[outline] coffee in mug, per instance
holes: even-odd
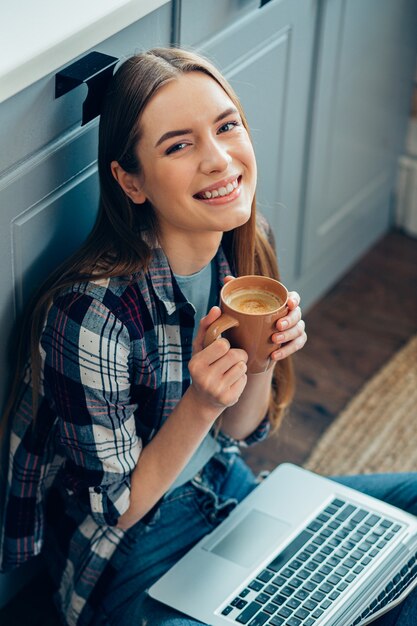
[[[230,343],[232,347],[244,349],[248,355],[248,361],[247,365],[249,373],[258,373],[266,371],[273,364],[270,355],[280,347],[272,342],[272,335],[276,330],[276,321],[287,314],[288,291],[283,284],[272,278],[254,275],[249,275],[234,279],[225,284],[220,293],[220,307],[223,314],[207,329],[204,341],[204,347],[208,346],[223,333]]]
[[[227,304],[233,309],[239,312],[251,314],[262,314],[274,311],[282,305],[282,301],[277,296],[270,292],[258,289],[236,289],[226,300]]]

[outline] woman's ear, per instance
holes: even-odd
[[[141,186],[138,175],[129,173],[124,170],[117,161],[111,161],[111,171],[114,177],[126,195],[136,204],[142,204],[147,200]]]

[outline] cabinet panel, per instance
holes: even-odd
[[[258,164],[258,187],[257,196],[259,208],[268,218],[274,230],[283,279],[290,286],[296,278],[298,265],[298,246],[301,211],[301,183],[303,175],[305,139],[308,114],[308,101],[313,53],[316,12],[314,1],[274,0],[264,7],[250,13],[215,37],[203,43],[200,49],[220,67],[236,91],[245,109],[253,138]]]
[[[33,291],[53,269],[78,248],[92,228],[95,219],[97,206],[97,165],[93,165],[62,188],[26,211],[11,223],[11,234],[15,303],[16,312],[20,312]]]
[[[54,96],[55,88],[55,72],[40,80],[9,99],[0,104],[0,113],[2,121],[0,128],[0,144],[2,148],[0,155],[0,173],[5,172],[55,139],[79,125],[81,118],[81,107],[87,91],[86,86],[81,86],[56,100]],[[95,46],[94,49],[119,58],[135,53],[139,50],[159,45],[169,45],[171,33],[171,3],[168,3],[105,41]]]
[[[303,255],[303,271],[307,272],[324,261],[326,255],[329,261],[336,250],[348,249],[343,270],[351,263],[387,228],[391,221],[390,204],[394,182],[397,156],[404,138],[411,86],[412,69],[415,62],[417,12],[415,3],[406,0],[394,3],[389,0],[335,0],[323,4],[322,25],[308,182]]]
[[[189,46],[193,46],[200,43],[218,33],[259,7],[260,0],[212,0],[208,3],[207,0],[181,0],[180,29],[180,39],[181,45]]]
[[[0,279],[0,371],[8,372],[6,348],[14,324],[28,298],[44,279],[52,268],[62,261],[88,234],[95,218],[98,204],[98,185],[96,175],[96,156],[97,124],[73,132],[65,140],[55,142],[50,150],[43,151],[9,176],[3,178],[0,182],[0,203],[2,210],[0,217],[0,262],[2,269]],[[7,386],[4,375],[0,389],[0,406],[3,399]]]

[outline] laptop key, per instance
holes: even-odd
[[[294,617],[289,618],[286,623],[286,626],[300,626],[301,622],[302,621],[293,616]]]
[[[247,624],[249,621],[259,610],[261,608],[259,604],[255,602],[253,602],[247,606],[236,618],[236,622],[243,624]]]
[[[263,626],[271,616],[267,613],[261,612],[254,617],[249,624],[249,626]]]
[[[268,626],[281,626],[284,624],[285,620],[282,618],[278,616],[275,616],[268,622]]]
[[[298,600],[294,598],[292,598],[287,602],[287,606],[293,609],[295,609],[300,606],[301,602]]]
[[[278,616],[279,615],[282,617],[287,618],[292,614],[292,610],[286,607],[282,607],[278,612]]]
[[[221,614],[223,615],[227,615],[232,611],[234,607],[229,605],[222,610]]]
[[[259,591],[263,588],[263,584],[256,580],[253,580],[249,585],[248,584],[249,588],[255,591]]]
[[[277,572],[292,559],[301,548],[311,539],[312,535],[309,531],[304,530],[288,545],[282,551],[267,567],[275,572]]]
[[[329,506],[324,509],[324,513],[328,513],[326,514],[332,515],[337,512],[337,508],[333,506]]]
[[[260,603],[263,604],[267,603],[270,599],[270,597],[266,594],[262,592],[256,596],[255,600]]]
[[[265,583],[269,582],[274,576],[274,573],[266,569],[264,570],[258,574],[256,578],[260,580]]]
[[[301,608],[296,611],[295,616],[296,617],[302,620],[309,616],[309,611],[305,610],[304,608]]]
[[[238,609],[243,609],[248,603],[247,601],[240,598],[241,597],[236,597],[231,603],[231,606],[235,607]]]
[[[264,606],[262,610],[270,615],[273,615],[277,610],[277,605],[276,605],[271,602]]]
[[[287,586],[280,590],[280,592],[281,594],[286,596],[288,597],[294,593],[295,589],[288,586]]]
[[[381,521],[381,526],[388,528],[392,526],[393,524],[394,523],[388,520],[385,519]]]
[[[325,594],[319,591],[317,591],[312,595],[312,599],[318,602],[320,602],[325,598]]]
[[[296,598],[302,601],[306,599],[306,597],[307,599],[309,594],[303,589],[299,589],[295,595]]]
[[[317,607],[317,602],[313,601],[312,599],[308,599],[303,605],[303,608],[309,611],[311,611]]]
[[[347,519],[356,509],[357,508],[352,505],[346,505],[340,512],[336,517],[336,520],[341,521],[343,521]]]
[[[364,509],[359,509],[355,515],[353,516],[352,521],[356,522],[357,523],[361,522],[367,515],[367,511],[363,510]]]
[[[287,599],[286,597],[278,593],[273,597],[271,601],[277,605],[281,605],[285,603]]]

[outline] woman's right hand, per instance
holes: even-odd
[[[190,392],[196,394],[199,403],[216,410],[216,418],[224,409],[233,405],[238,401],[247,383],[247,364],[248,355],[244,350],[231,347],[227,339],[221,337],[205,348],[202,345],[207,328],[222,314],[220,308],[216,306],[211,308],[208,314],[201,320],[197,334],[193,343],[193,354],[189,364],[189,369],[192,381]]]

